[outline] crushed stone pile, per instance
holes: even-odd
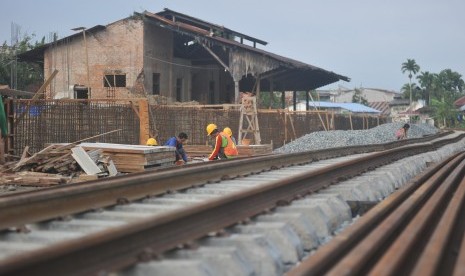
[[[323,131],[313,132],[305,135],[273,151],[275,153],[296,153],[304,151],[318,150],[322,149],[349,146],[375,144],[391,142],[396,141],[395,132],[405,124],[403,123],[398,122],[394,123],[388,123],[366,130],[345,130]],[[408,132],[408,138],[420,138],[424,136],[435,134],[439,131],[437,128],[428,124],[410,124],[410,128]]]

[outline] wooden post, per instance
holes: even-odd
[[[326,120],[327,131],[328,130],[330,130],[329,115],[327,110],[325,114]]]
[[[335,130],[335,114],[333,110],[332,115],[332,130]]]
[[[5,154],[4,149],[5,145],[4,144],[3,139],[0,135],[0,165],[6,164],[5,163]]]
[[[314,105],[316,110],[317,110],[317,114],[323,127],[325,131],[328,131],[327,127],[326,127],[324,122],[321,116],[320,112],[316,106],[315,103]],[[311,100],[314,104],[314,99],[313,98],[311,94],[309,94]]]
[[[150,129],[149,122],[148,101],[145,99],[141,99],[143,100],[139,100],[139,111],[140,131],[140,143],[141,145],[145,145],[146,141],[150,138],[149,133]]]
[[[291,123],[291,127],[293,134],[294,139],[293,137],[294,141],[295,140],[297,139],[296,134],[296,133],[293,122],[291,114],[290,115],[289,111],[287,111],[287,116],[288,114],[290,125]]]
[[[287,117],[285,112],[287,111],[284,111],[283,113],[284,117],[284,121],[285,137],[285,141],[286,141],[288,140],[287,135],[288,132],[287,127]]]
[[[351,113],[349,113],[349,118],[351,130],[353,130],[353,125],[352,120]]]
[[[285,109],[286,108],[285,104],[286,106],[285,99],[285,91],[282,91],[281,97],[282,105],[282,109]]]

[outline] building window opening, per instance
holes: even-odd
[[[126,87],[126,75],[105,75],[104,77],[103,84],[104,82],[104,87]]]
[[[152,91],[153,95],[160,95],[160,74],[158,73],[153,73],[152,78]]]

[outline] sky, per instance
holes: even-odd
[[[408,83],[408,73],[402,73],[401,65],[409,59],[414,59],[422,72],[438,73],[446,68],[458,72],[465,80],[465,0],[326,0],[322,1],[308,0],[233,0],[83,0],[75,1],[53,0],[0,0],[0,43],[6,42],[10,46],[12,23],[20,27],[20,35],[34,35],[38,41],[45,36],[46,40],[55,32],[62,38],[73,34],[72,28],[81,27],[91,28],[96,25],[106,25],[129,16],[136,12],[150,11],[156,13],[166,8],[198,18],[268,42],[266,46],[258,46],[263,50],[300,61],[351,78],[350,82],[340,81],[322,88],[326,89],[347,88],[373,88],[400,91],[403,85]]]

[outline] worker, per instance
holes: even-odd
[[[406,139],[407,137],[408,131],[410,127],[411,126],[407,123],[401,127],[401,128],[397,130],[395,135],[397,139],[397,140]]]
[[[149,146],[158,146],[158,143],[156,139],[154,138],[149,138],[147,141],[146,145]]]
[[[175,147],[175,164],[179,165],[187,163],[188,161],[187,155],[183,147],[183,144],[187,141],[188,137],[187,133],[181,132],[180,132],[177,137],[170,137],[164,145],[167,146]]]
[[[225,127],[223,131],[223,132],[229,136],[234,143],[236,145],[237,145],[237,141],[236,140],[232,133],[232,131],[229,127]]]
[[[214,141],[214,148],[212,152],[208,158],[209,161],[217,159],[225,159],[232,158],[238,155],[238,152],[236,146],[229,135],[223,132],[219,132],[217,126],[214,124],[209,124],[206,128],[207,133]]]

